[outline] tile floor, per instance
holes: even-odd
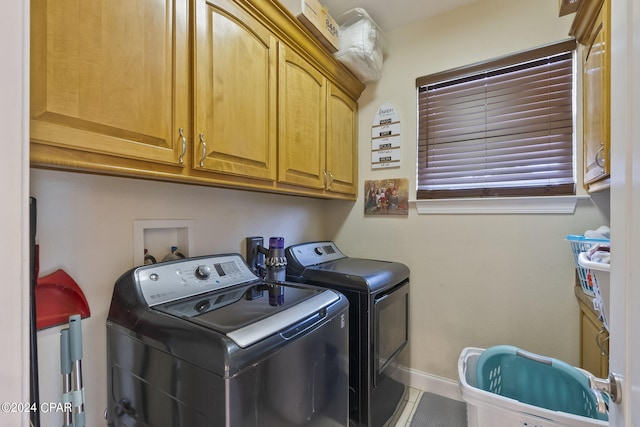
[[[400,406],[397,414],[394,415],[391,420],[386,426],[389,427],[409,427],[414,414],[414,412],[417,407],[423,392],[420,390],[414,388],[408,387],[403,398],[404,407]]]

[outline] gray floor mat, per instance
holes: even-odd
[[[455,400],[431,393],[425,392],[422,395],[412,419],[409,427],[467,427],[466,406],[465,402]]]

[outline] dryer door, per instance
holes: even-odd
[[[394,361],[408,342],[409,306],[409,281],[407,280],[387,292],[375,297],[373,314],[374,318],[374,343],[375,351],[373,356],[374,370],[374,387],[377,387],[384,377],[389,375],[395,366]]]

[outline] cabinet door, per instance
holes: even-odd
[[[299,55],[281,44],[279,59],[279,133],[279,154],[278,181],[314,189],[324,189],[326,174],[325,163],[326,119],[326,78]]]
[[[610,151],[609,106],[609,64],[608,15],[608,2],[604,2],[597,17],[588,43],[584,49],[583,78],[583,92],[584,110],[583,114],[584,144],[584,183],[589,184],[609,176],[610,170]]]
[[[112,0],[108,1],[46,0],[31,0],[31,140],[39,146],[60,147],[79,151],[168,164],[179,164],[183,159],[183,141],[179,129],[188,132],[188,13],[186,0]],[[39,158],[34,162],[65,164],[68,160],[61,156],[57,159]]]
[[[608,375],[608,334],[604,328],[602,322],[600,322],[592,311],[581,302],[580,307],[581,312],[580,316],[581,320],[580,328],[581,334],[581,360],[580,367],[601,378],[606,378]]]
[[[350,194],[355,194],[357,189],[357,104],[349,96],[330,83],[327,113],[327,149],[326,167],[328,176],[326,187],[328,191]]]
[[[194,99],[195,128],[194,143],[194,168],[274,181],[276,173],[277,104],[276,100],[277,76],[277,41],[270,31],[232,0],[198,0],[196,8],[196,31]]]

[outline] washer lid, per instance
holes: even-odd
[[[279,285],[263,284],[234,287],[156,306],[153,309],[181,318],[225,335],[242,348],[249,346],[263,339],[292,327],[315,315],[319,311],[340,299],[336,292],[288,283]],[[269,295],[270,290],[282,295],[281,305],[271,305]]]

